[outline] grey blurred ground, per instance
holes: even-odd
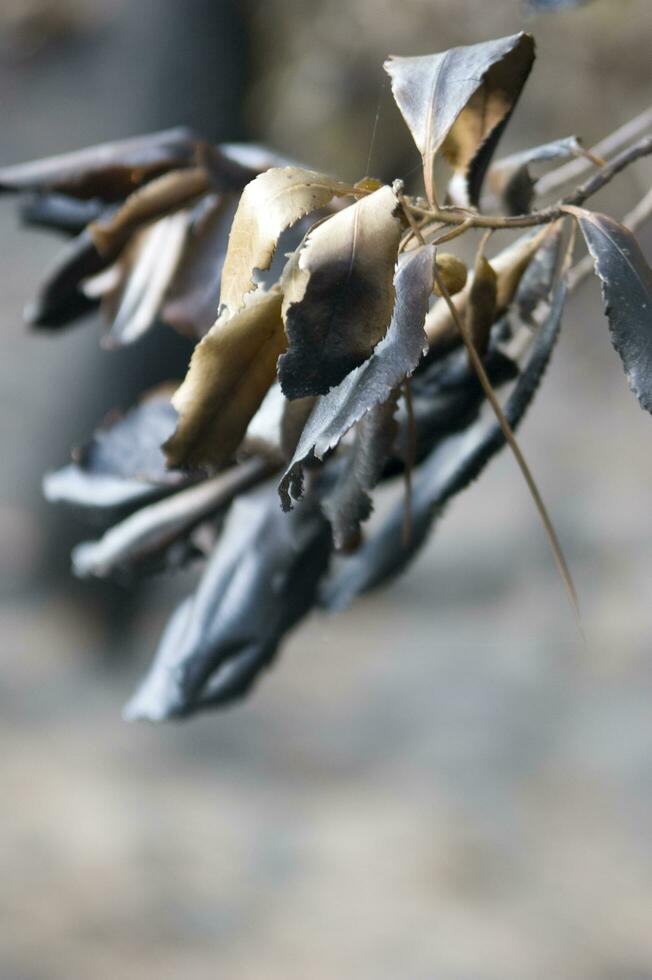
[[[580,592],[589,649],[582,650],[538,520],[512,461],[505,455],[451,509],[419,562],[400,582],[339,617],[314,616],[293,634],[278,665],[244,707],[187,724],[156,728],[126,726],[119,710],[146,665],[159,630],[188,577],[152,584],[133,603],[70,583],[53,558],[53,540],[63,547],[72,525],[38,504],[38,479],[144,371],[142,352],[131,370],[97,349],[98,328],[82,327],[53,340],[24,334],[19,311],[55,244],[17,231],[10,206],[0,211],[2,370],[0,713],[0,979],[7,980],[234,978],[241,980],[397,980],[649,980],[652,976],[652,520],[652,424],[632,399],[608,341],[597,289],[590,283],[570,302],[563,337],[542,392],[522,431],[523,444],[560,531]],[[208,129],[212,107],[190,98],[203,73],[172,42],[193,29],[217,98],[213,137],[262,136],[317,165],[363,171],[379,88],[368,72],[386,51],[418,52],[519,29],[517,3],[355,0],[346,6],[329,0],[309,14],[306,5],[277,2],[240,8],[253,50],[246,91],[217,81],[220,70],[243,74],[242,58],[207,59],[212,34],[192,23],[208,9],[200,2],[96,3],[69,3],[74,31],[42,44],[5,27],[0,71],[4,161],[13,160],[166,124],[164,93],[175,92],[175,117],[185,97]],[[650,101],[650,0],[599,0],[580,12],[531,22],[540,46],[536,75],[513,123],[506,149],[579,130],[590,143]],[[650,168],[641,167],[601,200],[603,208],[622,215],[650,182]],[[377,170],[399,151],[380,114]],[[222,44],[239,6],[217,4],[227,19],[213,41]],[[651,255],[652,228],[642,238]]]

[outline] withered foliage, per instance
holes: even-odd
[[[210,145],[182,128],[0,170],[0,191],[19,192],[22,220],[69,238],[26,313],[37,328],[61,329],[99,305],[107,324],[106,346],[128,345],[162,322],[197,342],[182,386],[161,386],[124,414],[111,415],[67,466],[44,480],[47,498],[76,507],[98,528],[98,537],[75,548],[72,567],[79,576],[138,576],[203,560],[204,570],[197,588],[174,612],[147,677],[126,710],[127,717],[161,720],[231,703],[246,693],[275,656],[282,636],[316,605],[338,609],[400,572],[419,550],[450,499],[469,484],[508,441],[529,481],[566,581],[571,583],[554,532],[513,435],[538,388],[559,333],[565,299],[587,265],[573,266],[577,227],[584,239],[602,290],[610,335],[639,403],[652,412],[652,273],[630,229],[586,208],[586,200],[628,164],[652,151],[651,136],[617,148],[606,162],[585,150],[574,135],[492,161],[497,144],[535,62],[533,38],[520,34],[423,57],[391,57],[385,64],[395,99],[422,156],[424,196],[407,196],[400,180],[390,186],[364,175],[353,187],[257,147]],[[589,179],[556,202],[541,200],[540,171],[571,156],[578,159]],[[395,504],[366,532],[376,485],[385,480],[397,485]],[[476,228],[485,232],[470,270],[455,253],[454,239]],[[492,235],[518,228],[521,236],[496,249]],[[571,6],[564,0],[527,0],[532,8]],[[434,186],[443,162],[450,172],[448,186]],[[501,407],[495,391],[510,385]],[[652,210],[640,206],[637,222]]]

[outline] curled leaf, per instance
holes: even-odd
[[[196,151],[196,140],[192,132],[182,126],[174,129],[105,144],[0,169],[0,190],[35,190],[50,189],[81,198],[98,197],[105,201],[116,201],[126,196],[147,180],[171,168],[192,164]]]
[[[97,304],[83,292],[82,284],[87,277],[95,276],[107,266],[107,260],[100,256],[86,229],[71,240],[58,255],[40,287],[35,300],[25,308],[24,316],[29,324],[43,328],[52,329],[67,325],[88,312]]]
[[[313,455],[320,459],[372,408],[387,401],[396,386],[414,371],[422,355],[426,342],[423,325],[432,288],[434,248],[429,245],[401,255],[394,282],[396,298],[390,325],[386,335],[366,363],[351,372],[337,387],[318,399],[302,433],[292,460],[279,485],[279,492],[284,509],[290,509],[292,496],[298,499],[302,488],[302,468],[305,461]]]
[[[255,288],[254,270],[267,270],[270,265],[281,233],[310,213],[328,205],[334,196],[350,193],[349,187],[325,175],[296,167],[271,168],[258,176],[244,188],[232,225],[223,269],[220,301],[232,314],[241,308],[246,294]]]
[[[76,575],[83,578],[91,576],[103,578],[116,573],[134,570],[145,561],[167,552],[173,544],[189,534],[201,521],[225,508],[236,495],[260,480],[269,467],[262,460],[253,459],[198,484],[181,490],[166,498],[143,507],[109,529],[99,540],[80,544],[72,551],[73,569]]]
[[[594,263],[594,269],[601,283],[605,312],[607,316],[612,344],[621,358],[630,387],[645,411],[652,412],[652,271],[633,234],[625,227],[610,217],[583,209],[569,206],[564,209],[575,215]]]
[[[474,346],[482,357],[486,351],[492,326],[496,319],[498,277],[490,262],[486,259],[483,253],[479,251],[475,263],[473,280],[469,295],[468,318],[468,327]]]
[[[103,342],[106,347],[127,345],[136,341],[155,324],[166,294],[182,256],[190,217],[186,211],[178,211],[143,228],[133,236],[112,267],[85,284],[86,295],[91,297],[102,296],[102,313],[111,327]]]
[[[322,500],[322,508],[332,527],[335,547],[342,551],[351,550],[359,539],[361,523],[370,517],[373,507],[370,492],[380,480],[387,461],[392,451],[399,426],[394,417],[397,405],[397,393],[393,393],[388,400],[371,408],[356,425],[354,442],[333,488]]]
[[[393,276],[401,230],[396,193],[387,185],[314,227],[284,276],[283,314],[289,347],[279,361],[279,378],[285,397],[294,398],[325,393],[368,357],[387,330],[394,302]]]
[[[526,150],[518,152],[497,161],[491,166],[488,177],[489,183],[494,193],[502,200],[508,214],[514,215],[527,213],[531,207],[535,191],[536,180],[531,177],[530,168],[532,164],[576,157],[585,153],[577,136],[563,138]]]
[[[227,247],[229,230],[237,204],[236,195],[208,195],[194,208],[183,252],[173,279],[166,293],[161,318],[180,332],[198,339],[204,336],[216,320],[218,312],[222,269]]]
[[[534,61],[534,43],[531,36],[522,32],[512,36],[469,46],[454,48],[439,54],[416,57],[391,57],[383,66],[390,76],[394,97],[423,158],[425,187],[429,201],[434,202],[433,166],[436,154],[440,151],[463,183],[469,203],[477,205],[484,175],[499,138],[517,101]]]
[[[436,256],[436,263],[439,274],[450,296],[455,295],[461,291],[466,284],[468,276],[468,272],[465,264],[456,256],[452,254],[439,252]],[[436,281],[432,289],[435,295],[441,296],[442,294]]]
[[[288,516],[280,512],[274,490],[269,486],[238,498],[230,511],[223,531],[196,592],[177,608],[161,640],[152,668],[125,711],[125,718],[155,721],[186,716],[206,707],[225,704],[246,693],[262,669],[272,661],[281,638],[314,604],[318,583],[326,571],[332,547],[329,527],[318,507],[305,503]]]
[[[210,177],[203,167],[196,167],[182,170],[171,171],[145,185],[129,196],[119,209],[108,218],[95,221],[90,225],[88,230],[100,254],[111,256],[116,255],[135,231],[147,223],[187,206],[211,189]]]
[[[282,294],[277,290],[267,291],[259,289],[249,297],[246,306],[232,317],[223,312],[209,332],[194,350],[186,378],[174,396],[173,402],[180,416],[177,428],[164,447],[170,465],[199,467],[222,466],[229,462],[245,434],[248,425],[276,377],[276,362],[286,343],[281,316]]]

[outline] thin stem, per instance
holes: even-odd
[[[579,624],[580,616],[577,595],[571,575],[559,541],[553,525],[530,469],[517,442],[508,420],[505,416],[464,321],[460,316],[452,300],[435,263],[434,274],[440,291],[447,304],[469,354],[470,359],[487,398],[493,410],[504,436],[520,468],[543,523],[554,557]]]

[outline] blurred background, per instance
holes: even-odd
[[[91,320],[58,335],[27,334],[20,313],[58,242],[18,228],[12,201],[2,202],[0,217],[2,464],[0,471],[0,979],[7,980],[234,978],[241,980],[541,980],[649,980],[652,976],[652,423],[631,396],[608,338],[597,285],[588,281],[569,303],[563,337],[520,438],[560,533],[578,586],[588,643],[582,648],[540,525],[513,460],[505,454],[451,508],[421,558],[399,582],[337,618],[315,614],[292,634],[279,661],[248,702],[228,712],[161,727],[127,726],[120,710],[147,665],[166,617],[196,577],[192,571],[133,590],[75,582],[68,573],[68,550],[89,531],[71,517],[40,502],[41,474],[62,464],[108,409],[130,403],[144,386],[183,373],[187,351],[165,327],[126,352],[101,352],[99,323]],[[651,0],[597,0],[576,10],[525,17],[519,0],[264,0],[3,0],[0,4],[0,162],[5,164],[185,122],[214,140],[254,139],[347,179],[404,175],[418,162],[390,101],[381,66],[386,53],[419,54],[530,28],[536,35],[539,58],[500,152],[578,132],[589,145],[647,106],[650,94]],[[643,162],[602,193],[595,206],[620,217],[650,188],[651,168]],[[652,226],[639,236],[652,256]]]

